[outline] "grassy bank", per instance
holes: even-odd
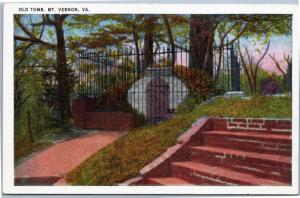
[[[291,97],[257,97],[249,100],[233,99],[217,99],[214,103],[210,104],[196,106],[191,112],[179,113],[173,118],[167,121],[161,123],[155,126],[141,128],[131,131],[126,135],[96,153],[67,175],[67,182],[73,185],[114,185],[134,176],[138,175],[140,169],[144,166],[152,161],[169,147],[175,144],[179,135],[188,129],[197,118],[204,116],[248,117],[252,117],[287,118],[291,118],[292,112],[292,106]]]

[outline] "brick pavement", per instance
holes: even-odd
[[[76,167],[82,162],[93,154],[100,149],[111,143],[119,137],[121,136],[121,132],[99,132],[64,141],[56,144],[38,153],[26,160],[21,163],[15,167],[15,181],[16,185],[50,185],[63,178],[67,173]]]

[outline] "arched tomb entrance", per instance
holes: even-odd
[[[167,118],[169,111],[169,86],[167,82],[165,82],[162,78],[158,77],[154,77],[148,84],[146,90],[146,95],[147,115],[146,115],[148,122],[152,123],[156,123]]]
[[[129,103],[135,109],[140,113],[144,115],[148,122],[152,123],[156,123],[166,118],[169,118],[175,111],[176,107],[186,99],[189,93],[187,88],[183,82],[173,74],[172,68],[147,68],[143,77],[135,82],[131,87],[128,92],[127,98]]]

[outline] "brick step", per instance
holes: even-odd
[[[214,146],[218,147],[233,148],[244,150],[260,152],[274,154],[279,154],[289,156],[291,155],[291,136],[289,135],[270,134],[266,133],[254,132],[243,132],[221,131],[208,131],[202,133],[203,143],[206,145]]]
[[[179,178],[173,177],[163,177],[159,178],[149,178],[146,180],[146,184],[159,185],[194,185],[192,184],[187,182]]]
[[[207,146],[197,146],[189,148],[191,161],[196,162],[202,162],[208,164],[221,166],[242,172],[254,174],[260,177],[266,178],[289,183],[291,180],[291,158],[287,156],[271,154],[253,152],[222,148]]]
[[[225,168],[217,166],[214,166],[206,164],[188,161],[186,162],[172,162],[171,167],[173,176],[184,180],[190,183],[200,185],[273,185],[277,185],[275,186],[282,185],[289,185],[286,183],[280,182],[268,179],[261,178],[251,174],[243,173],[235,171]]]
[[[58,176],[46,176],[42,177],[16,177],[14,181],[16,186],[24,186],[41,185],[52,185],[58,181],[59,180],[63,178],[64,177]]]

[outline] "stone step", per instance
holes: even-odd
[[[291,154],[291,135],[285,135],[273,134],[257,132],[243,132],[221,131],[207,131],[202,133],[203,143],[206,145],[214,146],[218,147],[233,148],[244,150],[259,152],[275,154],[280,154],[288,156],[292,155]]]
[[[179,178],[175,177],[163,177],[159,178],[148,178],[146,182],[147,184],[158,185],[194,185],[192,184],[187,182]]]
[[[196,146],[189,148],[191,161],[196,162],[203,162],[207,164],[216,165],[222,166],[228,168],[242,172],[254,174],[261,177],[269,179],[273,179],[287,183],[291,181],[291,158],[288,156],[271,154],[252,152],[232,149],[207,146]]]
[[[184,180],[190,183],[200,185],[255,185],[276,186],[289,185],[286,183],[280,182],[268,179],[261,178],[251,174],[243,173],[235,171],[222,167],[218,166],[214,166],[196,162],[188,161],[186,162],[172,162],[171,167],[173,176]]]

